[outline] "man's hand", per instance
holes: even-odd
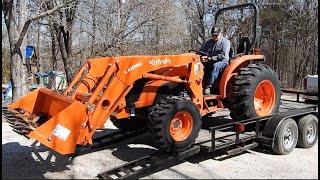
[[[214,56],[210,57],[206,56],[201,56],[201,61],[204,62],[213,61],[217,61],[218,56]]]
[[[218,57],[219,56],[212,56],[211,58],[210,56],[210,61],[217,61]]]

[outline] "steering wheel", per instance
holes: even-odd
[[[202,51],[198,50],[190,50],[187,52],[196,52],[194,53],[199,54],[201,59],[203,59],[200,61],[204,63],[209,61],[212,60],[212,57],[208,57],[210,56],[206,53]],[[202,57],[205,56],[205,58]]]
[[[188,52],[191,52],[189,53],[194,52],[195,52],[195,53],[200,55],[201,56],[208,56],[208,54],[202,51],[198,50],[188,50]]]

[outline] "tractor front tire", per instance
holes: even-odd
[[[195,140],[198,136],[201,126],[201,116],[196,106],[193,102],[188,100],[174,99],[167,99],[162,99],[159,103],[154,106],[153,110],[149,113],[148,118],[148,129],[152,136],[158,148],[164,151],[169,152],[175,153],[180,152],[187,149],[191,147]]]
[[[229,108],[231,112],[230,115],[234,120],[239,120],[258,117],[267,116],[277,112],[280,104],[281,88],[280,82],[277,75],[272,70],[270,67],[264,64],[249,64],[248,66],[239,70],[238,74],[234,76],[230,82],[229,88],[231,92],[228,94],[230,103]]]

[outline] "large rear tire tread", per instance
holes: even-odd
[[[277,112],[280,104],[281,88],[280,82],[276,73],[274,73],[270,67],[264,64],[250,64],[244,68],[240,68],[238,74],[233,77],[230,81],[230,87],[229,85],[230,93],[228,93],[230,103],[228,108],[231,110],[230,116],[234,119],[237,120],[259,117],[255,109],[254,104],[254,95],[256,88],[261,81],[265,80],[269,80],[275,88],[275,103],[272,111],[270,114]]]
[[[201,126],[201,116],[197,108],[192,101],[180,99],[165,98],[165,99],[160,100],[160,102],[154,106],[153,110],[149,113],[148,118],[148,129],[151,134],[154,141],[157,146],[161,150],[168,152],[177,153],[187,149],[191,147],[197,137],[198,137]],[[174,141],[170,134],[169,129],[170,124],[173,116],[180,111],[185,111],[189,112],[192,116],[193,122],[193,127],[191,133],[185,140],[177,142],[178,141]]]

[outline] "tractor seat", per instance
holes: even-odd
[[[229,63],[231,63],[231,59],[232,59],[234,55],[234,51],[231,45],[229,53]]]
[[[230,56],[229,64],[231,63],[233,59],[241,54],[249,54],[250,42],[249,38],[246,36],[242,38],[241,38],[239,42],[239,47],[238,45],[236,54],[234,54],[234,50],[231,48],[230,47],[229,58]]]
[[[249,54],[250,42],[249,37],[245,36],[241,38],[239,42],[239,45],[237,49],[237,54],[243,53],[245,54]]]

